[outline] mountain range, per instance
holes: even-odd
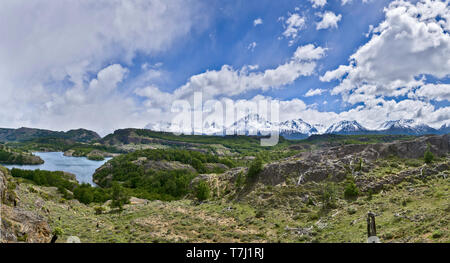
[[[419,123],[414,120],[410,119],[390,120],[383,123],[376,129],[370,129],[366,128],[358,122],[354,120],[345,120],[334,123],[327,127],[320,124],[310,124],[299,118],[278,123],[269,121],[257,114],[250,114],[240,119],[229,126],[225,127],[215,122],[205,123],[201,134],[206,135],[268,135],[271,131],[275,131],[279,130],[281,136],[287,139],[303,139],[315,134],[333,134],[346,135],[377,134],[400,135],[413,135],[436,134],[443,134],[450,133],[450,124],[443,125],[438,129],[433,128],[425,124]],[[177,126],[172,125],[168,122],[156,124],[149,124],[144,128],[156,131],[171,132],[180,131]]]

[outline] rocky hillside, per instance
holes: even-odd
[[[344,139],[338,143],[329,142],[322,144],[299,143],[287,147],[294,155],[275,161],[265,159],[262,153],[254,157],[240,156],[227,165],[227,159],[216,155],[178,149],[162,150],[141,150],[116,157],[97,170],[95,178],[101,187],[81,187],[86,198],[91,190],[94,198],[89,202],[64,196],[56,187],[38,186],[22,178],[0,177],[0,188],[5,199],[9,200],[4,213],[11,224],[2,222],[3,228],[16,224],[16,228],[9,228],[10,241],[24,240],[38,242],[51,236],[35,233],[49,233],[60,228],[62,235],[58,242],[64,242],[70,236],[78,236],[82,242],[336,242],[367,242],[366,218],[369,211],[376,214],[377,234],[382,242],[450,242],[450,208],[448,200],[450,192],[450,135],[404,138],[393,141],[389,138],[383,143],[364,140],[349,145]],[[115,183],[131,196],[120,211],[111,200],[96,201],[95,197]],[[26,220],[40,227],[23,226]],[[251,164],[247,165],[238,159],[248,159]],[[15,184],[15,190],[10,192],[10,184]],[[107,198],[113,198],[114,194],[105,193]],[[204,194],[200,195],[199,187],[203,186]],[[49,228],[43,228],[46,221]]]
[[[367,144],[358,144],[344,145],[333,147],[327,147],[311,152],[303,152],[286,160],[266,165],[258,178],[258,180],[265,184],[275,185],[284,182],[289,179],[303,182],[312,181],[318,182],[328,179],[339,181],[344,180],[349,172],[357,165],[361,163],[363,170],[368,171],[374,168],[373,162],[381,158],[395,157],[402,159],[420,158],[424,156],[425,151],[428,149],[434,154],[441,157],[446,156],[450,151],[450,135],[431,135],[421,137],[411,140],[386,143]]]
[[[0,242],[4,243],[9,242],[28,242],[33,243],[50,242],[51,236],[51,232],[48,220],[45,216],[41,215],[36,211],[39,209],[46,209],[38,205],[40,198],[34,199],[36,202],[35,206],[29,207],[21,200],[27,196],[18,194],[19,189],[26,186],[21,184],[17,184],[9,175],[9,171],[0,165],[0,186],[1,208]]]
[[[14,129],[0,128],[0,142],[22,142],[40,138],[54,138],[67,139],[72,140],[76,142],[90,142],[101,138],[96,132],[84,129],[70,130],[66,132],[59,131],[55,131],[40,129],[29,128],[21,127],[23,128]]]

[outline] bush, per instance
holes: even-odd
[[[363,164],[363,160],[361,157],[357,163],[356,163],[354,167],[354,171],[361,171],[362,169]]]
[[[210,198],[210,188],[206,181],[201,180],[203,181],[200,181],[197,187],[196,192],[196,196],[199,201],[204,201]]]
[[[322,190],[321,195],[321,199],[324,208],[335,208],[336,206],[336,201],[337,193],[335,184],[331,182],[328,182],[324,187]]]
[[[432,237],[432,238],[437,239],[442,237],[443,235],[443,233],[439,230],[437,230],[433,232]]]
[[[116,208],[117,208],[120,210],[122,210],[124,204],[128,203],[129,202],[129,198],[126,193],[124,189],[116,182],[114,182],[112,188],[112,200],[111,207]]]
[[[60,227],[55,227],[53,231],[52,232],[53,235],[58,236],[62,236],[64,232],[63,231]]]
[[[433,162],[434,158],[434,156],[432,152],[431,153],[429,146],[428,148],[425,152],[424,155],[424,159],[425,163],[429,164]]]
[[[81,186],[76,188],[74,191],[74,197],[82,203],[84,204],[88,204],[94,201],[94,195],[92,190],[90,188],[92,187],[88,184],[82,184]]]
[[[265,211],[263,210],[258,210],[255,215],[256,218],[264,218],[265,216]]]
[[[249,168],[247,176],[252,179],[256,177],[262,170],[263,166],[262,161],[260,158],[256,158],[251,164]]]
[[[358,196],[359,194],[359,190],[353,180],[348,180],[345,186],[344,193],[344,197],[347,198],[354,198]]]
[[[245,181],[245,177],[243,173],[241,171],[237,176],[235,183],[235,186],[238,188],[242,187]]]
[[[94,208],[96,216],[97,215],[98,215],[102,214],[105,210],[105,208],[101,206],[98,206]]]

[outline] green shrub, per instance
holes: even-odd
[[[361,171],[362,169],[363,164],[363,160],[361,157],[357,163],[356,163],[354,167],[354,171]]]
[[[359,194],[359,190],[356,185],[354,181],[355,180],[348,180],[345,186],[344,191],[344,197],[347,198],[354,198],[358,196]]]
[[[261,209],[257,211],[255,215],[256,218],[264,218],[265,216],[265,211]]]
[[[424,159],[425,163],[429,164],[433,162],[434,158],[434,156],[432,152],[431,153],[429,146],[428,148],[425,152],[424,155]]]
[[[97,215],[98,215],[102,214],[105,210],[105,208],[101,206],[98,206],[94,208],[96,216]]]
[[[129,202],[129,197],[125,191],[125,189],[116,182],[114,182],[112,188],[112,200],[111,207],[120,209],[121,210],[123,209],[123,205]]]
[[[88,184],[82,184],[81,186],[76,188],[74,191],[74,197],[82,203],[84,204],[88,204],[94,201],[94,195],[92,190],[90,188],[92,187]]]
[[[433,238],[435,239],[440,238],[444,235],[443,234],[441,231],[437,230],[433,232],[432,237]]]
[[[202,180],[202,181],[199,182],[196,191],[196,196],[199,201],[204,201],[210,198],[210,188],[207,182]]]
[[[58,236],[62,236],[63,234],[63,230],[59,227],[55,227],[53,231],[52,230],[52,234]]]
[[[235,183],[235,186],[238,188],[242,187],[245,181],[245,177],[243,173],[241,171],[237,176]]]
[[[255,158],[257,159],[253,160],[248,170],[248,172],[247,176],[252,179],[256,177],[262,170],[263,166],[262,161],[260,158]]]
[[[351,215],[356,213],[357,211],[357,209],[355,207],[351,206],[352,207],[348,207],[347,210],[348,214],[350,214]]]
[[[327,182],[323,188],[321,192],[321,193],[320,197],[324,208],[334,208],[336,207],[337,193],[336,187],[334,183],[330,182]]]

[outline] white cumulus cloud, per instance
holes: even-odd
[[[338,26],[338,22],[342,19],[342,15],[341,14],[337,15],[334,13],[330,11],[326,11],[325,13],[319,15],[322,17],[322,20],[316,24],[316,28],[317,30],[331,28],[337,28]]]
[[[298,32],[306,27],[306,18],[302,16],[297,13],[293,13],[289,17],[285,22],[286,27],[284,33],[283,31],[283,35],[287,38],[291,38],[291,40],[289,43],[291,46],[294,42],[294,39],[298,37]]]
[[[350,58],[350,64],[346,66],[341,66],[336,70],[327,72],[321,79],[322,81],[343,78],[339,85],[333,89],[332,94],[341,94],[344,99],[352,103],[363,101],[368,97],[385,96],[401,96],[409,93],[426,83],[426,74],[441,79],[450,75],[450,37],[449,33],[450,25],[450,9],[447,3],[441,1],[423,0],[415,4],[405,1],[393,1],[385,10],[386,19],[373,29],[373,33],[371,39],[357,50]],[[417,92],[419,96],[436,96],[429,86]]]
[[[316,8],[325,6],[327,4],[327,0],[309,0],[312,4],[313,8]]]
[[[326,91],[322,89],[311,89],[303,96],[308,97],[320,95]]]
[[[263,24],[263,20],[260,18],[256,18],[258,19],[255,19],[253,23],[254,25],[255,26]]]

